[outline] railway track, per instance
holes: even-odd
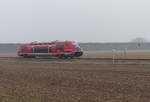
[[[91,62],[96,61],[96,62],[101,61],[111,61],[114,59],[110,58],[79,58],[69,59],[65,59],[51,58],[29,58],[15,57],[0,57],[0,61],[93,61]],[[128,61],[132,62],[137,61],[145,61],[150,62],[150,59],[133,59],[129,58],[131,59],[115,59],[115,61]]]

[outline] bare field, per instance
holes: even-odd
[[[107,61],[108,60],[92,60],[74,59],[70,60],[56,59],[28,59],[16,58],[16,53],[0,53],[0,102],[150,102],[150,61],[141,60],[137,60],[129,61],[131,60],[121,61],[117,61],[113,65],[111,60]],[[110,52],[86,52],[83,58],[112,58],[112,53]],[[150,58],[149,51],[131,51],[127,53],[126,58],[135,58],[148,59]],[[3,57],[11,57],[9,58],[1,58]],[[119,58],[124,58],[123,56]],[[116,53],[119,54],[119,52]]]
[[[116,65],[111,64],[107,64],[96,62],[83,61],[73,60],[59,60],[59,62],[55,61],[24,61],[11,60],[9,61],[0,61],[0,102],[149,102],[150,98],[150,64],[138,64],[140,63],[134,64],[114,64]]]

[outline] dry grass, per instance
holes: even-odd
[[[90,58],[112,58],[113,54],[115,55],[115,58],[121,58],[136,59],[150,59],[150,51],[148,50],[145,50],[141,51],[127,51],[126,53],[123,51],[117,51],[114,53],[111,51],[87,51],[85,52],[83,57]]]
[[[17,55],[17,53],[15,52],[0,52],[0,57],[16,57]]]

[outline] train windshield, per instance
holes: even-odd
[[[73,45],[74,45],[76,49],[80,50],[81,48],[78,43],[74,42]]]

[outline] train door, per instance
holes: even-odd
[[[51,53],[52,52],[51,47],[52,46],[33,46],[35,47],[31,47],[31,53]]]

